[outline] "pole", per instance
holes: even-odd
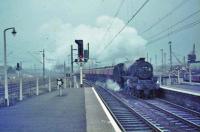
[[[71,45],[71,72],[73,75],[73,45]]]
[[[51,92],[51,76],[49,74],[49,92]]]
[[[45,81],[45,50],[43,49],[42,53],[43,51],[43,81]]]
[[[22,82],[22,62],[20,62],[21,69],[19,71],[20,84],[19,95],[20,93],[19,98],[19,100],[22,101],[23,99],[23,92],[22,85],[23,87]]]
[[[80,88],[84,87],[83,86],[83,80],[82,67],[82,62],[80,62]]]
[[[161,65],[162,63],[161,67],[162,71],[161,69],[162,73],[163,73],[163,49],[161,49],[161,58],[162,56],[161,61]]]
[[[178,84],[180,84],[180,71],[178,69]]]
[[[89,42],[88,45],[88,60],[90,58],[89,55]]]
[[[170,73],[169,75],[169,80],[171,85],[172,84],[171,77]]]
[[[161,73],[159,78],[160,82],[160,85],[162,85],[162,77]]]
[[[66,76],[66,64],[64,60],[64,76]]]
[[[59,84],[58,88],[59,86],[59,96],[62,96],[62,88]]]
[[[147,53],[147,63],[149,59],[148,56],[148,51]]]
[[[39,95],[39,78],[37,76],[36,81],[36,95]]]
[[[74,86],[74,82],[73,78],[74,80],[73,73],[73,45],[71,45],[71,80],[72,84],[71,82],[72,88]]]
[[[163,68],[164,66],[164,71],[166,71],[167,64],[166,63],[166,57],[167,55],[165,51],[164,54],[164,64]]]
[[[191,67],[189,63],[189,79],[190,85],[192,82],[192,78]]]
[[[4,30],[4,78],[5,84],[4,82],[5,92],[4,90],[5,94],[4,92],[5,96],[5,102],[8,107],[9,105],[9,99],[8,95],[9,97],[8,92],[8,82],[7,78],[8,80],[7,69],[7,58],[6,43],[6,30]]]
[[[171,43],[173,42],[169,41],[169,45],[170,53],[170,71],[172,71],[172,48]]]
[[[4,86],[5,90],[4,91],[5,99],[5,103],[8,107],[9,105],[9,100],[8,85],[8,80],[7,65],[7,58],[6,43],[6,31],[12,29],[13,31],[12,32],[14,36],[16,33],[15,28],[13,27],[5,29],[4,30],[3,34],[4,36]]]
[[[63,77],[64,81],[64,88],[66,88],[66,65],[64,60],[64,79]]]

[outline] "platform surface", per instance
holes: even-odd
[[[168,86],[162,85],[161,88],[170,90],[184,93],[196,96],[200,96],[200,85],[195,85],[183,84],[177,85],[179,84],[175,85],[166,85]]]
[[[62,97],[58,96],[58,91],[56,91],[28,99],[24,101],[13,106],[0,109],[0,132],[86,132],[86,123],[85,106],[85,102],[84,89],[64,89]]]
[[[106,115],[104,111],[94,93],[94,89],[90,88],[85,88],[85,100],[86,112],[87,132],[114,132],[114,129],[110,121]]]
[[[30,98],[16,104],[16,105],[8,107],[0,108],[0,132],[87,132],[114,132],[114,129],[97,98],[94,92],[94,89],[90,88],[67,88],[63,90],[63,96],[59,96],[59,91],[55,91],[50,93],[48,93]]]

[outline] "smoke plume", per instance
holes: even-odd
[[[139,57],[144,57],[145,45],[146,41],[142,37],[138,35],[137,30],[131,26],[127,26],[115,40],[109,45],[108,44],[118,31],[125,25],[124,21],[120,19],[107,16],[101,16],[96,19],[95,24],[91,25],[81,24],[76,26],[70,23],[65,22],[57,18],[47,22],[40,27],[40,31],[41,35],[46,37],[53,42],[51,45],[46,45],[46,48],[51,47],[55,50],[49,54],[50,57],[55,58],[58,62],[62,62],[67,56],[70,52],[70,46],[72,43],[75,49],[76,45],[74,42],[75,39],[83,39],[85,47],[89,41],[90,45],[90,57],[95,58],[102,63],[107,63],[109,64],[127,60],[127,58],[131,61]],[[108,32],[106,33],[108,25],[113,21],[114,18],[114,23]]]

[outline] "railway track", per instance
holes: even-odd
[[[141,126],[139,130],[143,130],[142,129],[142,127],[147,128],[148,131],[174,131],[187,132],[189,131],[196,132],[200,131],[200,115],[199,113],[182,107],[163,100],[158,99],[150,100],[145,100],[134,98],[131,96],[126,96],[122,94],[117,93],[117,94],[109,90],[103,88],[99,86],[95,86],[97,91],[100,95],[106,105],[116,121],[117,121],[119,126],[125,129],[121,129],[124,131],[128,131],[127,127],[137,127],[137,123],[135,122],[135,118],[130,115],[122,108],[117,109],[113,109],[116,105],[118,108],[122,104],[126,106],[133,113],[137,114],[137,118],[138,117],[142,119],[139,119],[146,122],[139,122],[139,127],[141,123]],[[111,101],[115,100],[110,98],[115,98],[120,102],[116,103]],[[143,124],[148,124],[146,125],[150,127],[147,127]]]
[[[147,100],[148,103],[152,105],[153,105],[159,109],[162,109],[168,112],[169,112],[175,116],[184,120],[190,124],[200,129],[200,113],[197,112],[180,106],[164,100],[160,99],[157,99],[153,100]]]
[[[186,132],[190,131],[194,132],[198,132],[200,131],[200,127],[198,123],[200,122],[199,119],[199,113],[196,112],[182,107],[163,100],[158,99],[150,100],[144,100],[131,97],[131,100],[130,98],[128,99],[125,97],[121,97],[125,100],[137,111],[141,114],[146,116],[145,117],[154,124],[162,127],[159,128],[162,129],[165,131],[175,131]],[[123,95],[119,95],[117,96],[121,96]]]
[[[147,121],[144,117],[137,112],[133,110],[130,106],[126,104],[121,100],[113,94],[102,88],[98,87],[96,87],[96,90],[97,92],[100,96],[106,106],[121,129],[123,131],[128,131],[126,132],[133,131],[141,131],[150,132],[154,131],[157,132],[161,131],[158,127],[154,126],[151,122]]]

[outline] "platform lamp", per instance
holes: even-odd
[[[8,107],[9,106],[9,102],[8,87],[8,80],[7,65],[7,59],[6,44],[6,31],[11,30],[12,30],[12,34],[15,36],[17,32],[16,33],[15,27],[10,27],[12,28],[8,28],[4,29],[3,34],[4,32],[3,36],[4,34],[4,82],[5,80],[4,85],[5,90],[4,91],[5,99],[5,103]]]

